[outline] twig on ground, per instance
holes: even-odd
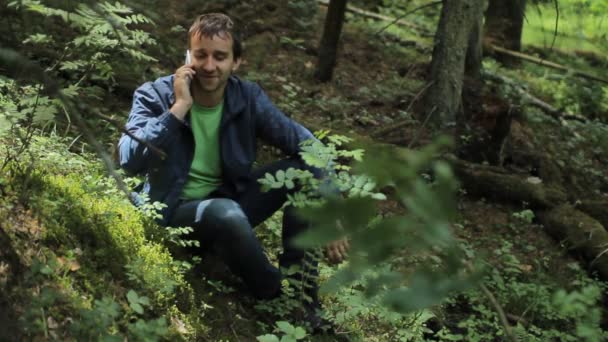
[[[501,305],[498,302],[495,297],[484,284],[480,284],[480,287],[484,293],[486,295],[497,312],[501,322],[505,330],[505,334],[511,341],[516,342],[519,340],[513,335],[510,324],[509,324],[503,309]]]

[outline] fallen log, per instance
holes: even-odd
[[[532,208],[545,209],[553,207],[565,202],[567,199],[565,192],[557,185],[544,183],[538,179],[524,175],[514,175],[499,167],[470,163],[455,157],[450,157],[446,159],[452,164],[455,173],[468,193],[505,202],[513,202],[519,204],[526,201]]]
[[[598,221],[606,228],[608,227],[608,200],[583,200],[581,204],[576,206],[578,209],[584,212],[592,217]]]
[[[548,233],[558,241],[563,241],[569,249],[573,250],[580,253],[588,263],[590,268],[597,271],[602,280],[608,280],[608,233],[602,224],[590,216],[568,204],[564,204],[547,211],[537,213],[538,220],[545,228]]]
[[[483,49],[489,52],[494,52],[506,55],[517,58],[540,65],[571,73],[576,76],[608,84],[608,80],[582,71],[566,67],[566,66],[529,55],[519,52],[510,50],[497,46],[493,44],[486,44]]]

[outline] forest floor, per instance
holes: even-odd
[[[432,37],[414,31],[392,28],[379,35],[374,33],[386,23],[375,23],[349,14],[344,29],[333,81],[321,85],[312,77],[316,64],[316,48],[322,29],[321,14],[309,28],[294,29],[288,13],[267,1],[242,15],[244,21],[249,17],[265,17],[267,21],[255,23],[255,32],[245,39],[244,61],[239,72],[242,77],[259,82],[275,103],[291,117],[313,130],[328,129],[335,133],[403,147],[417,148],[430,142],[435,132],[424,126],[420,102],[431,54]],[[598,283],[603,292],[606,288],[577,256],[570,252],[565,244],[552,238],[537,220],[529,204],[499,197],[474,196],[463,188],[458,195],[458,217],[452,231],[471,256],[485,265],[489,275],[486,283],[507,315],[510,324],[536,336],[576,336],[577,321],[573,318],[567,327],[559,326],[565,321],[551,318],[558,314],[547,306],[559,289],[583,292],[585,286]],[[529,106],[520,106],[521,100],[504,96],[497,103],[497,85],[489,85],[468,109],[482,123],[495,121],[496,108],[511,104],[521,108],[515,118],[505,148],[507,159],[512,161],[507,169],[522,176],[537,177],[537,160],[527,160],[515,152],[533,150],[557,162],[573,187],[569,197],[573,202],[587,191],[608,199],[608,144],[601,145],[607,131],[599,122],[560,122]],[[488,298],[478,291],[455,296],[444,303],[425,311],[426,315],[393,317],[378,308],[368,308],[343,294],[324,298],[327,314],[335,321],[338,335],[354,340],[380,341],[418,339],[441,340],[502,340],[501,324]],[[248,341],[271,330],[274,320],[265,309],[254,309],[259,303],[240,293],[241,284],[220,267],[209,266],[214,261],[207,260],[187,276],[200,300],[210,307],[205,323],[210,329],[205,337],[211,340]],[[529,82],[529,91],[550,102],[550,94],[560,91],[566,96],[572,96],[565,87],[570,79],[560,78],[537,66],[523,64],[517,69],[506,69],[489,59],[483,65],[492,72],[501,73],[521,83]],[[434,262],[432,256],[411,255],[406,251],[394,260],[394,266],[406,271],[416,265]],[[275,258],[278,241],[274,233],[279,218],[275,217],[261,228],[261,240],[268,243],[271,258]],[[547,55],[572,66],[584,64],[587,69],[599,73],[602,69],[580,58],[571,58],[557,53]],[[390,199],[380,207],[384,215],[403,212],[403,208]],[[271,160],[280,154],[273,149],[262,147],[260,162]],[[13,219],[31,221],[31,214],[19,208]],[[401,121],[399,128],[380,135],[374,133]],[[589,117],[608,119],[608,113],[598,110]],[[130,99],[124,98],[118,106],[127,111]],[[322,264],[321,274],[332,273],[328,266]],[[540,333],[534,330],[552,331],[553,335]],[[14,248],[31,249],[23,244]],[[605,313],[602,327],[607,327]],[[333,337],[318,338],[331,341]]]

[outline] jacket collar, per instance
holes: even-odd
[[[235,76],[231,76],[228,80],[224,94],[224,111],[222,121],[227,121],[231,119],[237,115],[242,112],[246,105],[242,91],[243,92],[239,79]]]

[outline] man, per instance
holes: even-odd
[[[299,144],[314,137],[307,129],[287,117],[276,108],[258,85],[232,76],[241,63],[241,43],[230,18],[222,14],[212,13],[198,16],[189,31],[189,51],[191,61],[177,69],[175,74],[146,83],[136,90],[126,128],[136,139],[124,133],[119,142],[120,165],[131,173],[144,173],[148,176],[143,189],[151,201],[160,201],[167,205],[162,212],[162,224],[174,226],[190,226],[194,228],[193,237],[199,240],[204,248],[213,248],[235,274],[242,278],[255,297],[265,299],[276,297],[280,292],[281,275],[279,270],[270,263],[253,231],[254,227],[269,217],[286,202],[288,189],[276,189],[263,193],[257,180],[265,174],[290,168],[308,169],[319,178],[321,172],[307,167],[298,156]],[[284,212],[282,237],[284,250],[279,259],[280,266],[304,265],[305,252],[293,245],[291,239],[309,226],[295,216],[293,208],[287,207]],[[290,157],[252,171],[252,165],[255,160],[257,137],[283,150]],[[339,262],[345,257],[348,245],[344,240],[329,244],[327,251],[330,261]],[[314,299],[307,307],[311,313],[318,305],[315,283],[308,295]],[[163,159],[157,149],[164,151]],[[312,273],[317,272],[314,262]]]

